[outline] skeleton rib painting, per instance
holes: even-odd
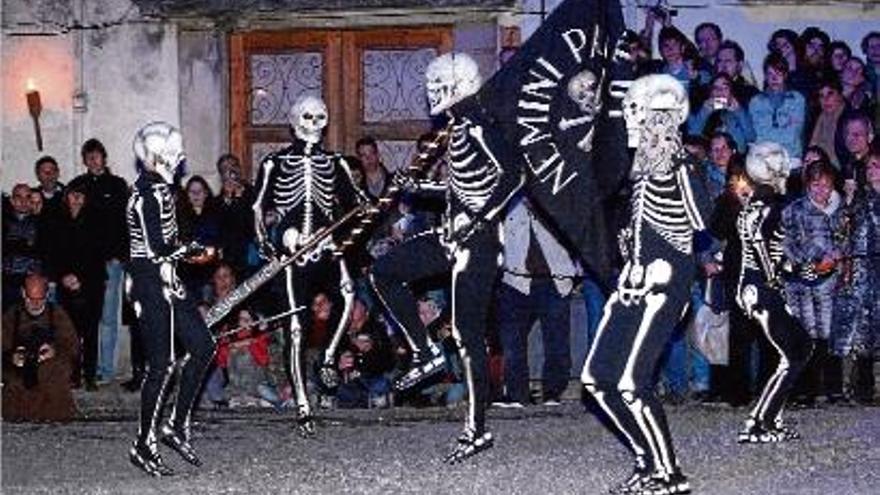
[[[264,158],[259,167],[256,185],[257,195],[253,207],[258,241],[262,255],[267,259],[295,253],[313,237],[355,206],[362,198],[352,180],[348,166],[340,155],[330,154],[321,147],[323,131],[328,121],[327,108],[323,101],[313,96],[304,96],[295,101],[290,112],[290,122],[294,138],[291,145]],[[328,296],[334,297],[333,289],[338,291],[343,307],[331,344],[322,364],[328,369],[332,364],[332,352],[336,347],[350,316],[355,291],[345,261],[333,254],[338,248],[332,236],[328,236],[310,251],[284,268],[284,281],[288,306],[291,310],[304,306],[309,307],[314,296],[323,289],[329,291]],[[285,364],[294,395],[298,431],[305,436],[314,434],[314,422],[305,387],[305,374],[302,348],[305,329],[310,328],[308,312],[292,315],[285,337]]]
[[[688,95],[679,82],[667,75],[650,75],[634,81],[623,99],[623,110],[630,146],[636,149],[630,175],[634,184],[629,225],[620,233],[624,264],[615,289],[607,301],[595,341],[587,357],[581,379],[587,390],[594,398],[634,457],[635,470],[631,477],[614,490],[618,493],[688,493],[690,488],[678,465],[664,411],[653,389],[653,373],[674,328],[686,309],[695,268],[693,249],[695,234],[705,230],[704,222],[710,207],[708,197],[694,169],[696,163],[683,149],[678,128],[688,115]]]
[[[488,388],[484,339],[492,288],[498,267],[500,215],[510,198],[522,186],[522,178],[502,169],[497,153],[505,148],[503,143],[470,97],[478,90],[481,81],[476,61],[462,53],[448,53],[433,60],[426,69],[427,88],[430,111],[433,115],[445,113],[450,120],[451,133],[448,146],[449,170],[448,186],[444,188],[447,204],[443,228],[415,236],[376,261],[371,273],[371,280],[379,298],[406,333],[419,363],[428,360],[427,331],[418,317],[416,299],[407,286],[410,282],[452,270],[452,333],[458,342],[469,395],[469,407],[464,430],[455,448],[446,458],[446,462],[457,462],[493,445],[493,438],[485,424],[485,410],[488,399]],[[415,191],[435,189],[432,184],[412,184]]]
[[[754,191],[737,218],[737,228],[742,244],[742,259],[737,288],[737,303],[748,317],[756,320],[780,356],[779,364],[767,382],[737,439],[741,443],[766,443],[797,439],[799,435],[792,427],[782,422],[782,411],[786,399],[812,352],[812,343],[808,333],[791,313],[782,292],[782,279],[786,264],[783,247],[782,198],[790,166],[787,151],[777,143],[763,142],[751,146],[746,162],[746,171],[755,185]]]
[[[156,446],[159,440],[178,453],[189,463],[198,466],[200,461],[190,442],[190,415],[205,372],[214,354],[215,343],[192,298],[187,296],[186,291],[177,274],[177,262],[203,253],[204,249],[196,245],[179,244],[173,188],[175,172],[184,160],[181,134],[175,127],[163,122],[154,122],[143,127],[136,134],[133,145],[141,169],[130,195],[126,212],[130,238],[129,293],[141,326],[140,337],[148,365],[148,369],[141,391],[140,425],[137,437],[129,453],[130,461],[137,467],[156,477],[174,473],[163,461]],[[164,423],[160,418],[169,382],[177,369],[180,373],[177,396],[172,412]],[[178,360],[175,345],[179,341],[185,349],[184,357]]]
[[[618,72],[613,50],[624,29],[618,1],[565,0],[519,50],[489,81],[482,85],[476,62],[464,53],[444,54],[430,63],[426,71],[426,86],[431,114],[447,116],[450,136],[448,147],[449,179],[443,190],[447,205],[442,229],[415,236],[375,262],[371,275],[377,294],[399,326],[405,330],[421,362],[428,361],[426,331],[416,313],[416,299],[408,288],[409,282],[452,271],[452,326],[462,359],[469,400],[463,432],[445,461],[456,463],[491,447],[495,441],[486,424],[485,411],[488,400],[488,376],[485,342],[487,319],[501,254],[500,222],[512,197],[522,190],[573,252],[595,271],[605,268],[601,229],[603,216],[598,201],[619,182],[617,176],[626,155],[622,119],[609,119],[609,105],[602,105]],[[437,191],[435,186],[417,182],[413,186],[417,193]]]

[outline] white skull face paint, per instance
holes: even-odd
[[[478,65],[471,57],[463,53],[448,53],[434,59],[428,66],[425,73],[426,81],[426,89],[429,106],[430,115],[437,115],[451,107],[456,103],[477,92],[481,83]]]
[[[596,90],[597,78],[595,74],[589,70],[584,70],[573,77],[569,82],[567,88],[568,95],[577,105],[580,110],[587,116],[593,117],[599,112],[599,103],[596,98]]]
[[[157,172],[165,182],[169,183],[173,182],[176,169],[182,164],[185,159],[182,142],[182,136],[177,128],[165,122],[153,122],[143,127],[136,133],[133,143],[134,153],[148,171]]]
[[[672,116],[669,122],[674,122],[676,126],[684,122],[688,114],[689,106],[687,93],[681,83],[671,76],[663,74],[646,76],[638,79],[632,83],[623,99],[623,110],[628,136],[628,145],[633,148],[637,148],[642,145],[647,133],[656,132],[648,123],[651,112],[669,112]]]
[[[754,144],[750,147],[746,162],[746,170],[749,176],[757,183],[771,186],[777,193],[785,194],[786,182],[791,166],[789,155],[784,147],[777,143],[768,141]]]
[[[688,98],[684,87],[673,77],[666,75],[652,75],[638,79],[631,85],[624,98],[623,110],[627,128],[629,146],[637,148],[630,175],[635,178],[658,173],[668,172],[674,165],[673,157],[681,152],[681,139],[678,127],[685,121],[688,111]]]
[[[312,96],[305,96],[297,99],[292,106],[290,113],[290,124],[296,137],[308,143],[316,144],[322,140],[323,131],[328,122],[328,112],[325,103],[319,98]]]

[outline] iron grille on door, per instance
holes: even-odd
[[[289,143],[288,113],[292,102],[302,94],[321,95],[329,107],[330,119],[325,141],[327,148],[352,154],[356,140],[365,135],[373,135],[379,143],[381,155],[390,170],[405,165],[413,158],[415,138],[432,127],[424,95],[424,70],[431,58],[452,48],[451,27],[444,27],[361,30],[319,30],[300,32],[257,32],[232,35],[230,43],[232,109],[230,131],[231,150],[242,157],[246,170],[251,171],[265,154]]]

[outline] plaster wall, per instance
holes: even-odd
[[[73,120],[71,108],[74,66],[72,48],[69,37],[61,36],[30,38],[12,38],[4,36],[2,42],[2,70],[0,76],[2,87],[0,94],[2,122],[0,161],[2,165],[2,190],[9,191],[15,183],[35,184],[33,165],[37,158],[45,154],[50,154],[58,160],[63,177],[68,180],[73,174],[73,154],[71,137]],[[29,84],[40,93],[42,108],[39,118],[44,148],[42,152],[37,149],[33,122],[26,101],[26,93]]]
[[[7,190],[17,182],[34,183],[33,162],[41,154],[53,154],[61,165],[62,181],[68,181],[83,170],[78,150],[84,140],[94,137],[102,141],[107,149],[111,170],[131,181],[135,175],[130,141],[138,127],[152,120],[165,120],[179,126],[180,112],[177,27],[169,23],[148,22],[140,18],[137,9],[127,0],[96,1],[92,0],[27,2],[13,0],[4,2],[2,55],[3,109],[2,189]],[[43,106],[40,122],[43,130],[44,152],[36,151],[33,128],[25,101],[25,89],[29,78],[40,92]]]
[[[226,38],[223,33],[208,31],[181,31],[178,38],[179,63],[180,121],[182,132],[186,141],[187,163],[188,172],[201,174],[212,186],[215,193],[219,192],[220,182],[215,166],[216,160],[223,154],[228,152],[229,114],[228,63]]]

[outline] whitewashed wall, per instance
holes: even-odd
[[[72,120],[71,103],[74,65],[70,40],[65,36],[40,38],[4,38],[2,42],[2,69],[0,73],[2,80],[2,111],[2,155],[1,153],[3,190],[8,191],[12,185],[19,182],[34,183],[33,165],[36,159],[44,154],[51,154],[57,158],[65,176],[70,177],[73,171],[71,145]],[[42,132],[44,152],[37,151],[34,131],[25,96],[28,80],[39,90],[43,109],[39,120]]]
[[[150,120],[165,120],[179,125],[180,112],[177,29],[172,24],[144,22],[128,0],[37,1],[3,0],[3,40],[0,56],[2,87],[2,189],[7,190],[17,182],[34,183],[33,163],[41,154],[51,154],[60,161],[63,182],[84,171],[78,150],[84,140],[93,137],[100,139],[108,150],[109,162],[114,172],[130,180],[135,176],[130,141],[137,128]],[[40,92],[43,105],[40,121],[43,132],[44,152],[36,150],[32,124],[25,101],[26,84],[29,78]],[[85,94],[81,111],[73,111],[75,93]],[[84,26],[105,25],[99,29],[69,29],[77,20]]]
[[[226,48],[226,38],[223,33],[208,31],[188,31],[179,33],[179,54],[180,122],[185,141],[187,157],[187,169],[190,174],[200,173],[212,185],[215,193],[219,192],[220,182],[215,166],[216,160],[223,154],[228,152],[229,116],[228,63]]]
[[[129,181],[135,177],[134,160],[131,145],[133,135],[140,127],[151,121],[162,120],[180,126],[180,106],[177,56],[177,32],[172,24],[145,24],[107,30],[87,38],[86,46],[84,80],[89,99],[83,130],[83,138],[97,137],[107,146],[111,166],[116,174],[125,176]]]

